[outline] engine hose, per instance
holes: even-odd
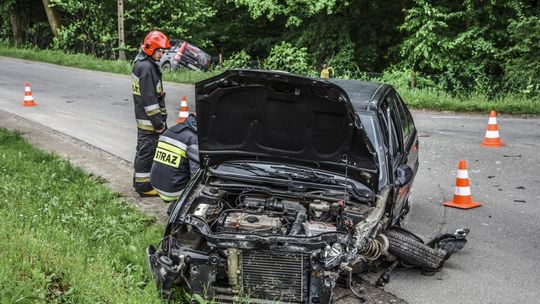
[[[305,212],[299,212],[297,215],[295,222],[292,225],[292,226],[291,230],[289,234],[292,235],[298,235],[302,230],[302,223],[306,220],[306,216]]]

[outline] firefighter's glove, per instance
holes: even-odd
[[[161,100],[165,100],[166,94],[166,92],[161,92],[159,93],[159,97]]]
[[[167,130],[167,126],[165,122],[164,122],[161,127],[162,128],[156,128],[154,131],[154,133],[161,135],[162,134]]]

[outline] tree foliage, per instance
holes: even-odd
[[[511,84],[525,90],[538,84],[540,77],[539,48],[540,32],[540,0],[410,0],[388,1],[360,0],[231,0],[223,1],[201,0],[184,1],[176,0],[124,0],[125,47],[129,56],[133,56],[148,31],[161,30],[170,37],[187,40],[205,49],[213,56],[222,55],[228,65],[252,66],[259,61],[261,67],[315,74],[325,62],[333,67],[339,77],[352,78],[364,72],[377,72],[388,71],[389,75],[404,74],[395,79],[405,79],[411,75],[423,75],[430,78],[428,82],[450,91],[463,89],[504,90]],[[118,49],[116,1],[85,0],[49,0],[61,18],[59,37],[53,38],[41,0],[5,0],[0,3],[0,39],[15,41],[20,40],[28,44],[90,54],[104,58],[116,58]],[[520,81],[530,83],[521,86]]]
[[[284,16],[286,19],[286,27],[296,27],[301,25],[304,19],[311,17],[322,12],[325,12],[331,15],[338,1],[334,0],[287,0],[283,1],[277,0],[228,0],[233,2],[238,6],[246,6],[251,14],[252,18],[257,19],[264,16],[270,20],[272,20],[278,16]]]
[[[475,86],[484,90],[503,89],[491,87],[492,76],[500,77],[507,62],[512,61],[512,54],[506,51],[509,46],[519,44],[518,40],[512,40],[511,26],[526,13],[527,2],[521,1],[493,0],[485,1],[476,0],[454,1],[438,1],[416,0],[413,6],[405,11],[405,19],[400,29],[406,36],[400,48],[401,61],[398,65],[412,70],[437,75],[447,83],[447,88],[462,89],[470,89]]]
[[[58,35],[54,40],[52,44],[53,48],[69,51],[80,51],[102,57],[109,58],[114,57],[114,51],[117,44],[116,21],[116,2],[111,1],[89,0],[85,1],[73,0],[50,0],[52,4],[61,15],[63,25]],[[100,15],[95,13],[100,11]]]
[[[521,88],[528,94],[534,93],[538,93],[540,90],[540,16],[529,16],[520,18],[511,22],[508,28],[510,43],[512,45],[504,54],[504,58],[508,58],[504,63],[505,74],[508,81],[513,84],[521,84]]]
[[[216,13],[215,9],[210,5],[210,1],[200,0],[192,0],[188,1],[176,0],[125,0],[125,4],[126,34],[126,41],[134,41],[136,46],[141,43],[146,33],[152,30],[158,30],[162,31],[171,37],[184,39],[195,43],[203,47],[211,45],[211,43],[206,32],[206,25]]]

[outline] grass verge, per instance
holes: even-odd
[[[147,273],[144,251],[147,244],[154,243],[162,237],[162,230],[152,219],[136,210],[116,194],[108,190],[99,179],[91,176],[60,158],[33,148],[19,134],[0,129],[0,219],[0,245],[0,303],[159,303],[155,285]]]
[[[527,114],[540,115],[540,97],[530,97],[520,94],[513,94],[501,95],[492,99],[480,94],[472,94],[461,96],[454,96],[441,91],[429,89],[411,89],[399,83],[388,82],[395,86],[410,107],[418,109],[437,110],[461,112],[476,112],[487,113],[492,110],[502,114]],[[0,55],[4,56],[44,62],[92,70],[124,74],[128,76],[131,72],[131,63],[127,61],[109,60],[100,59],[89,55],[79,54],[67,54],[61,51],[39,49],[35,48],[16,48],[5,42],[0,42]],[[218,69],[207,72],[201,72],[182,69],[177,71],[162,74],[165,81],[169,81],[192,84],[223,72]]]
[[[483,95],[477,94],[473,94],[466,96],[455,96],[439,91],[423,89],[424,90],[412,89],[405,87],[395,87],[406,102],[409,107],[419,109],[460,112],[482,113],[486,114],[493,110],[500,114],[529,115],[540,115],[540,98],[528,98],[518,94],[512,94],[504,95],[493,98],[489,98]]]

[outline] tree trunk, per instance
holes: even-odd
[[[118,32],[119,48],[119,52],[118,59],[120,60],[124,60],[127,58],[126,57],[124,49],[125,45],[124,34],[124,5],[123,0],[119,0],[117,1],[118,7]]]
[[[410,85],[412,89],[415,89],[417,85],[417,76],[415,70],[412,70],[411,72]]]
[[[60,20],[59,16],[57,12],[54,8],[50,6],[50,1],[48,0],[42,0],[50,26],[53,33],[54,37],[57,37],[60,26]]]
[[[19,15],[18,10],[15,2],[10,9],[10,16],[12,28],[13,38],[15,45],[18,46],[22,44],[24,39],[23,35],[24,35],[21,22],[21,19]]]

